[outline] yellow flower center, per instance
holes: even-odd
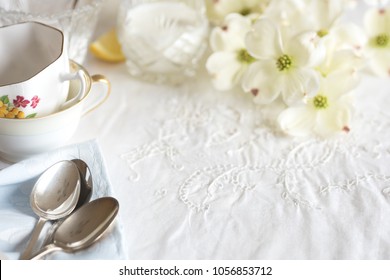
[[[326,109],[328,106],[328,101],[327,97],[319,94],[320,95],[315,96],[313,100],[314,107],[317,109]]]
[[[237,52],[237,58],[240,63],[244,63],[249,64],[254,62],[255,60],[255,58],[254,58],[250,55],[246,49],[242,49]]]
[[[240,12],[241,15],[246,16],[250,14],[251,13],[251,9],[247,7],[245,8],[243,8]]]
[[[277,58],[276,65],[279,71],[281,71],[288,70],[292,65],[292,61],[291,57],[285,54]]]
[[[317,34],[320,38],[324,37],[329,34],[328,30],[324,29],[322,29],[318,31]]]
[[[390,40],[389,35],[385,34],[381,34],[377,36],[374,39],[374,44],[378,47],[387,47],[389,44]]]

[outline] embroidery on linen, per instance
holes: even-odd
[[[222,201],[226,203],[236,203],[242,195],[270,184],[278,190],[279,197],[289,204],[308,209],[320,209],[319,205],[325,194],[335,190],[351,191],[365,181],[374,180],[378,182],[388,183],[388,177],[377,172],[370,173],[370,167],[364,167],[366,158],[377,160],[390,158],[390,144],[379,140],[384,130],[390,129],[390,121],[385,121],[380,113],[361,113],[356,118],[360,127],[341,137],[327,140],[321,139],[298,140],[284,137],[271,126],[261,109],[252,105],[244,108],[230,104],[214,104],[207,106],[198,102],[188,102],[186,95],[182,100],[174,99],[175,106],[169,106],[164,119],[159,121],[154,140],[134,148],[122,155],[132,173],[131,180],[135,181],[144,175],[135,169],[142,160],[152,164],[156,157],[160,156],[168,163],[180,183],[177,187],[178,197],[190,210],[200,213],[208,211]],[[386,186],[381,190],[384,197],[390,197],[390,187]],[[351,173],[345,174],[338,172],[338,165]],[[326,174],[321,178],[311,178],[311,174]],[[202,158],[202,164],[188,164]],[[265,179],[261,178],[265,172],[273,175]],[[367,141],[367,132],[372,136]],[[355,170],[359,166],[362,170]]]

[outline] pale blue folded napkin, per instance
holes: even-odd
[[[9,259],[18,259],[21,253],[24,249],[30,237],[32,231],[38,218],[32,210],[30,206],[29,197],[36,180],[42,172],[55,163],[62,160],[70,160],[75,158],[79,158],[85,161],[89,166],[93,179],[93,194],[91,200],[101,197],[107,196],[111,196],[115,197],[107,173],[103,157],[98,144],[95,140],[90,141],[66,147],[19,162],[8,167],[0,171],[0,252]],[[98,242],[85,250],[70,254],[62,252],[58,252],[48,255],[47,259],[84,259],[93,260],[106,259],[111,260],[126,259],[125,240],[122,233],[122,228],[120,215],[120,211],[114,223],[110,228]],[[49,221],[44,229],[47,230],[50,225]],[[44,231],[40,240],[42,242],[45,231]]]

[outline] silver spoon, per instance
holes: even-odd
[[[79,159],[73,159],[72,162],[74,162],[78,168],[80,175],[81,183],[80,194],[77,205],[76,204],[75,210],[77,209],[89,201],[92,195],[93,185],[92,177],[91,174],[90,170],[88,166],[83,160]]]
[[[60,161],[47,169],[40,177],[34,186],[30,196],[30,203],[33,210],[39,217],[39,219],[33,231],[29,242],[20,259],[28,259],[33,249],[41,231],[44,225],[47,220],[57,220],[70,214],[76,206],[80,192],[80,176],[76,164],[70,161]]]
[[[88,203],[92,195],[93,187],[93,182],[90,170],[87,164],[83,160],[79,159],[70,160],[75,163],[78,168],[80,176],[80,193],[78,201],[76,206],[73,211],[77,210],[79,208],[86,203]],[[44,246],[53,242],[53,235],[55,231],[65,218],[64,216],[63,218],[55,221],[50,228],[47,234],[47,236],[42,246]]]
[[[119,209],[119,203],[114,197],[104,197],[92,201],[84,205],[67,217],[56,230],[54,234],[52,243],[44,247],[30,259],[39,259],[52,252],[59,251],[64,251],[70,253],[87,248],[99,239],[108,228],[115,218]]]

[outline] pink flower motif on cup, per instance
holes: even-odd
[[[41,99],[37,96],[34,96],[31,100],[31,104],[30,106],[35,109],[37,106],[40,100]]]
[[[15,97],[17,98],[13,100],[13,103],[15,107],[21,107],[25,108],[30,102],[29,100],[24,99],[24,97],[19,95]]]

